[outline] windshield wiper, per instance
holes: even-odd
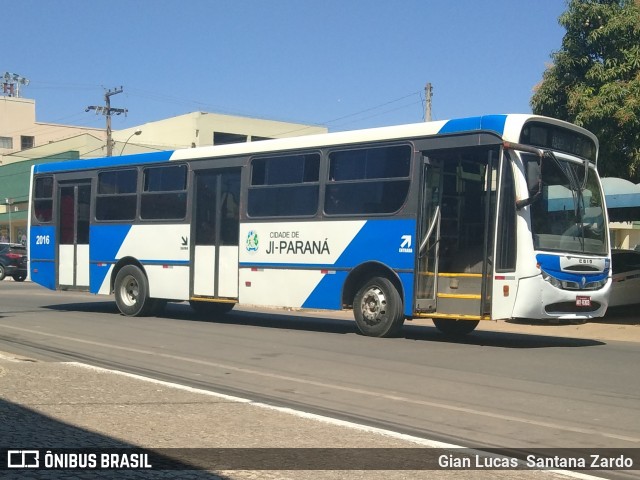
[[[572,194],[574,205],[574,213],[578,230],[576,237],[578,237],[583,251],[584,251],[584,225],[582,212],[584,208],[584,198],[583,191],[586,187],[586,178],[587,174],[585,171],[585,177],[581,186],[580,183],[571,163],[559,161],[552,151],[548,150],[544,152],[544,156],[551,158],[560,170],[562,171],[569,182],[569,186]],[[588,170],[588,164],[585,163],[585,166]]]

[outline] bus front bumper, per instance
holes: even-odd
[[[512,317],[517,318],[559,320],[586,320],[604,316],[608,306],[609,290],[611,286],[611,279],[609,279],[604,287],[598,290],[565,290],[557,288],[544,280],[539,276],[532,277],[520,280],[518,290],[519,294],[515,303]]]

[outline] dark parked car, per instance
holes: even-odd
[[[610,307],[636,304],[640,304],[640,251],[634,250],[612,249],[612,275],[613,283],[611,289],[609,304]]]
[[[0,280],[3,280],[6,276],[10,276],[17,281],[24,281],[27,276],[27,249],[22,245],[18,244],[0,243]]]

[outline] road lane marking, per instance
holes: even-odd
[[[225,364],[176,355],[88,340],[38,331],[19,327],[0,324],[0,327],[23,332],[99,347],[112,349],[145,355],[161,357],[167,359],[189,363],[268,378],[340,391],[415,405],[430,407],[505,421],[510,421],[540,427],[614,439],[636,443],[640,443],[640,438],[610,433],[595,429],[561,425],[556,423],[530,419],[458,406],[395,395],[377,391],[339,385],[262,371]]]

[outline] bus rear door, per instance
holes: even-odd
[[[59,206],[58,229],[58,287],[62,289],[68,289],[89,290],[89,242],[91,199],[91,184],[88,182],[60,183],[58,202]]]
[[[193,270],[192,283],[192,300],[221,299],[238,299],[238,246],[239,224],[240,169],[232,170],[204,170],[195,172],[195,209],[192,233],[195,245],[191,250]]]

